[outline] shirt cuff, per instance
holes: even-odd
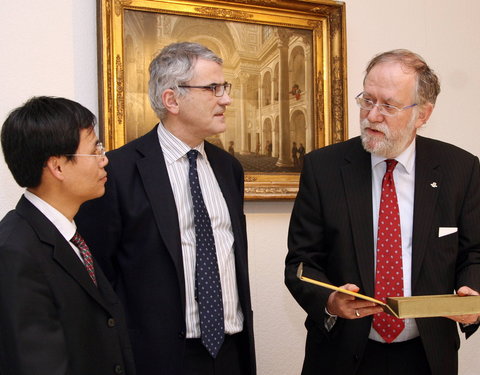
[[[338,317],[337,315],[333,315],[329,313],[326,307],[325,308],[325,316],[324,325],[327,332],[330,332],[334,326],[336,322]]]

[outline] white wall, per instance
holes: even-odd
[[[477,121],[480,117],[480,72],[477,68],[480,61],[480,2],[476,0],[347,0],[347,29],[350,136],[358,135],[357,112],[353,98],[362,88],[363,71],[368,60],[376,53],[393,48],[408,48],[421,54],[440,75],[442,82],[442,92],[431,120],[423,134],[456,144],[476,154],[480,154],[480,125]],[[0,44],[2,52],[0,75],[0,122],[2,123],[10,110],[19,105],[32,95],[47,95],[64,96],[78,101],[98,114],[97,93],[95,0],[51,0],[44,2],[33,0],[0,1]],[[304,313],[294,302],[283,285],[283,262],[286,251],[286,235],[292,202],[248,202],[246,206],[249,234],[252,292],[256,321],[256,337],[259,375],[299,374],[302,360],[305,332],[303,326]],[[1,158],[0,163],[0,217],[13,208],[21,193]],[[477,375],[480,361],[476,348],[480,343],[480,334],[463,344],[460,354],[461,375]]]

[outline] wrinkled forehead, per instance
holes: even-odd
[[[407,99],[412,97],[415,93],[416,85],[416,75],[414,71],[405,67],[404,65],[398,62],[382,62],[372,68],[365,78],[364,83],[364,91],[369,94],[381,96],[384,98],[397,98],[400,100],[403,98]]]

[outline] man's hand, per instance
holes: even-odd
[[[469,314],[465,315],[449,316],[447,318],[451,319],[457,322],[464,324],[472,324],[477,323],[478,319],[479,321],[480,315],[478,314]],[[476,291],[466,286],[463,286],[456,291],[459,296],[478,295],[480,294]]]
[[[356,319],[381,312],[383,311],[382,307],[372,302],[356,298],[350,295],[336,291],[336,292],[331,293],[328,299],[326,308],[329,314],[338,316],[347,319]],[[359,287],[354,284],[346,284],[340,287],[340,288],[355,292],[359,292]]]

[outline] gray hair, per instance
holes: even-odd
[[[408,69],[413,70],[416,76],[415,100],[420,105],[428,103],[435,104],[437,96],[440,92],[440,85],[438,77],[421,56],[406,49],[397,49],[386,52],[376,55],[369,63],[367,67],[364,82],[369,72],[378,64],[386,62],[397,62],[402,64]]]
[[[160,119],[165,119],[167,112],[162,100],[162,95],[165,90],[170,89],[174,90],[181,96],[185,95],[187,89],[179,88],[178,86],[184,85],[193,78],[195,65],[198,59],[213,61],[222,66],[223,60],[208,48],[198,43],[182,42],[171,44],[163,48],[157,56],[151,62],[149,68],[150,75],[149,86],[149,97],[152,108]]]

